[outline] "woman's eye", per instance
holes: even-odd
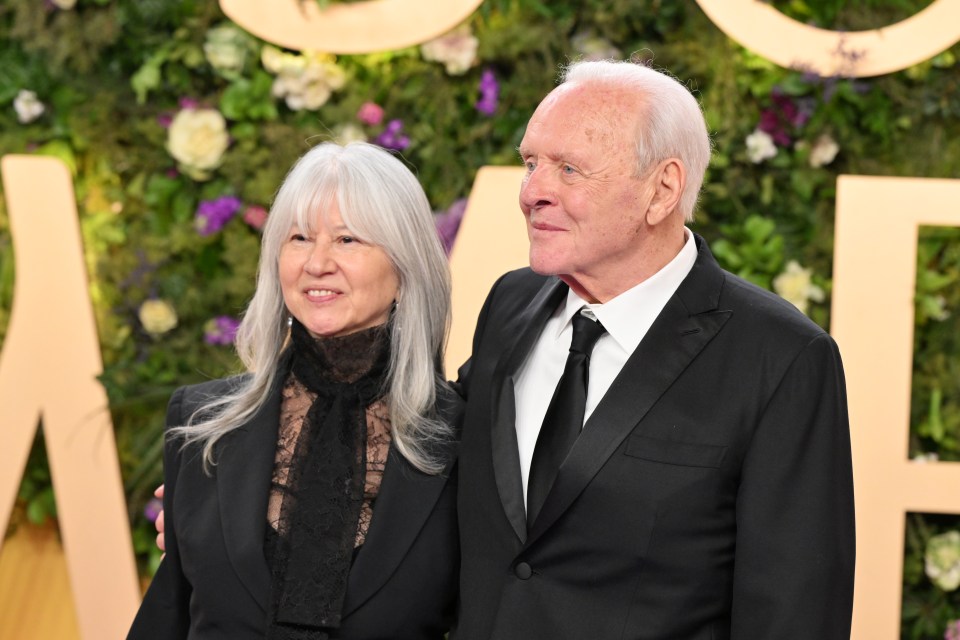
[[[306,237],[303,234],[299,233],[293,233],[290,238],[291,241],[299,242],[304,241],[306,241]]]
[[[340,236],[339,241],[343,244],[351,244],[357,242],[357,241],[354,237],[348,236]]]

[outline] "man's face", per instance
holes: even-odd
[[[520,192],[520,205],[526,219],[530,246],[530,265],[537,273],[560,276],[579,293],[601,301],[628,289],[638,282],[633,275],[643,254],[647,228],[645,218],[654,190],[651,179],[635,177],[637,163],[634,143],[641,109],[637,97],[622,89],[596,84],[566,84],[560,86],[544,99],[529,122],[519,150],[527,171]]]

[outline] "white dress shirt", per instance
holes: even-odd
[[[666,304],[692,268],[697,258],[696,244],[690,231],[685,229],[686,242],[676,257],[653,276],[603,304],[588,303],[571,290],[545,325],[532,350],[515,377],[516,429],[525,502],[530,467],[538,434],[552,396],[564,369],[572,337],[572,317],[584,306],[608,331],[597,342],[590,357],[589,380],[584,421],[587,420]]]

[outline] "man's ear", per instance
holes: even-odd
[[[686,182],[686,171],[679,159],[670,158],[659,163],[650,176],[654,190],[654,194],[646,215],[646,220],[649,225],[654,226],[664,221],[677,210]]]

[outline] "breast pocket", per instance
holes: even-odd
[[[624,451],[625,455],[656,463],[688,467],[719,468],[722,463],[727,450],[727,446],[673,441],[639,435],[634,435],[629,438]]]

